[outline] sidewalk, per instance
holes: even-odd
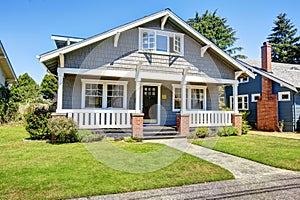
[[[164,144],[174,148],[190,154],[205,160],[220,166],[228,170],[237,178],[247,178],[268,175],[287,173],[294,173],[294,172],[287,170],[276,168],[245,159],[224,153],[216,151],[196,145],[191,144],[187,142],[187,139],[177,139],[169,140],[171,139],[161,140],[151,140],[146,142],[151,142]]]
[[[256,135],[268,137],[276,137],[292,139],[296,139],[300,140],[300,133],[283,132],[274,132],[258,131],[250,131],[248,134],[252,135]]]

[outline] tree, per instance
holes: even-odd
[[[58,87],[57,80],[53,74],[46,74],[43,79],[41,83],[41,92],[43,96],[43,98],[48,99],[54,100],[53,99],[55,98],[55,95],[57,92]]]
[[[18,82],[13,84],[10,89],[10,93],[12,101],[18,103],[28,103],[39,98],[40,98],[40,93],[38,84],[27,74],[29,73],[25,73],[25,74],[19,76],[18,78]]]
[[[246,57],[245,55],[237,54],[235,54],[243,49],[242,47],[234,47],[234,43],[239,39],[235,36],[236,32],[236,31],[227,24],[227,19],[216,15],[217,11],[216,9],[213,13],[210,13],[207,9],[206,12],[201,16],[200,17],[197,11],[196,14],[194,18],[188,19],[187,23],[202,35],[211,41],[221,49],[231,56],[235,58],[240,58],[245,59]]]
[[[267,38],[269,42],[272,46],[272,61],[274,62],[287,63],[300,63],[299,48],[299,43],[300,37],[296,36],[297,30],[291,20],[287,18],[287,14],[286,13],[282,13],[280,14],[279,14],[274,22],[275,26],[272,29],[273,34],[272,32]]]

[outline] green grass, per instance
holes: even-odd
[[[262,163],[268,165],[280,168],[298,171],[300,171],[300,144],[299,140],[280,138],[275,138],[259,136],[249,135],[245,135],[238,137],[223,137],[219,138],[216,144],[213,148],[215,150],[227,153]],[[205,146],[210,143],[206,141],[211,139],[207,139],[206,138],[204,143],[203,140],[195,140],[191,143],[199,145]]]
[[[132,144],[120,142],[112,144],[117,149],[122,150],[124,154],[134,155],[141,154],[149,158],[154,155],[156,156],[155,152],[166,152],[170,156],[171,154],[180,155],[173,163],[156,171],[144,173],[131,173],[111,168],[96,159],[89,150],[92,150],[100,152],[106,150],[103,148],[95,148],[106,144],[104,143],[93,143],[86,145],[79,143],[55,145],[37,141],[31,142],[23,142],[23,138],[29,137],[23,127],[0,127],[0,199],[58,199],[96,195],[125,192],[181,185],[198,183],[221,180],[232,179],[233,175],[229,172],[217,166],[187,154],[183,154],[177,150],[158,144]],[[107,153],[107,155],[113,156],[118,160],[124,159],[118,155],[114,155]],[[139,161],[134,164],[138,165]]]

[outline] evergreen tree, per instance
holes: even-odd
[[[29,73],[25,73],[25,74],[19,76],[18,78],[18,82],[13,84],[10,89],[10,93],[12,101],[14,102],[25,103],[32,102],[32,101],[37,99],[40,97],[40,93],[38,84],[27,74]]]
[[[243,49],[242,47],[234,47],[234,43],[239,39],[235,36],[236,32],[232,27],[230,27],[227,23],[227,19],[216,15],[217,11],[216,9],[213,13],[210,13],[207,9],[206,12],[201,16],[200,17],[197,11],[196,14],[194,18],[188,19],[187,23],[202,35],[211,41],[221,49],[231,56],[235,58],[240,58],[245,59],[246,57],[245,55],[237,54],[235,54]]]
[[[43,96],[43,98],[48,99],[54,100],[53,99],[55,98],[55,95],[57,92],[58,87],[57,80],[53,74],[46,74],[43,79],[41,83],[41,92]]]
[[[272,46],[272,61],[274,62],[287,63],[300,63],[299,48],[299,43],[300,37],[296,36],[297,30],[291,20],[287,18],[287,14],[286,13],[282,13],[277,16],[277,18],[274,22],[275,25],[272,29],[273,34],[272,32],[267,38],[269,42]]]

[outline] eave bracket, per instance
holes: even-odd
[[[166,15],[162,18],[161,23],[161,30],[164,30],[165,25],[169,16],[170,15]]]
[[[117,47],[118,45],[119,38],[120,36],[120,32],[117,32],[114,38],[114,47]]]
[[[208,48],[212,47],[211,46],[210,44],[207,45],[202,47],[201,50],[201,57],[204,57],[204,55]]]

